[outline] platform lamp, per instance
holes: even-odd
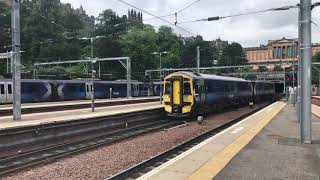
[[[91,50],[91,56],[92,64],[91,62],[92,68],[91,79],[92,87],[91,102],[92,100],[91,107],[93,113],[95,111],[94,96],[94,75],[96,71],[94,69],[94,65],[96,62],[95,58],[94,60],[93,49],[93,45],[95,44],[93,44],[95,39],[104,38],[107,36],[97,36],[95,37],[83,37],[78,39],[81,40],[90,40]],[[100,62],[99,64],[99,71],[100,69]],[[100,74],[100,71],[99,72]]]
[[[150,54],[155,55],[159,55],[160,59],[160,63],[159,67],[160,65],[159,69],[161,70],[159,70],[160,78],[160,103],[162,103],[162,83],[161,85],[162,79],[162,54],[167,54],[170,52],[164,51],[162,52],[154,52]]]

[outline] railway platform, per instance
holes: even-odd
[[[91,112],[91,108],[81,109],[77,109],[60,111],[52,112],[47,112],[28,114],[22,114],[21,120],[14,121],[12,116],[0,116],[0,130],[21,127],[32,126],[41,124],[45,124],[58,122],[69,121],[73,121],[91,118],[102,117],[116,115],[120,114],[137,112],[142,111],[157,109],[164,107],[157,101],[155,102],[150,102],[130,104],[118,105],[103,107],[99,107],[95,108],[95,112]]]
[[[42,112],[57,111],[61,109],[63,107],[64,110],[78,109],[85,108],[90,108],[91,104],[91,100],[76,100],[74,101],[68,101],[50,102],[30,103],[26,103],[22,104],[21,108],[22,110],[22,114],[26,114],[38,112]],[[103,99],[96,99],[95,102],[95,106],[98,107],[109,106],[125,104],[130,104],[148,102],[154,102],[159,100],[159,97],[155,96],[151,96],[153,97],[141,97],[125,98]],[[4,105],[0,105],[0,117],[5,116],[12,115],[12,104],[2,104]]]
[[[296,112],[293,106],[283,101],[279,101],[267,107],[248,117],[236,124],[195,146],[138,178],[155,180],[168,179],[188,179],[190,180],[221,179],[314,179],[318,180],[320,177],[320,140],[320,107],[313,105],[312,108],[313,115],[312,119],[313,131],[313,144],[300,144],[298,139],[299,137],[299,124],[297,121]]]
[[[74,106],[87,104],[85,105],[91,105],[91,99],[87,99],[89,100],[83,100],[65,101],[49,102],[29,103],[22,103],[21,105],[21,109],[38,108],[46,108],[64,106]],[[100,103],[101,104],[107,103],[112,104],[119,104],[128,102],[132,101],[135,102],[144,101],[151,100],[149,101],[155,100],[153,101],[159,100],[159,97],[157,96],[152,96],[150,97],[143,97],[123,98],[103,99],[95,99],[95,103],[98,107]],[[0,105],[0,111],[5,110],[12,110],[12,104],[4,104]]]

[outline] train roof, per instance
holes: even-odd
[[[193,78],[199,78],[210,79],[219,80],[232,81],[236,81],[249,82],[251,82],[242,78],[229,77],[225,76],[214,75],[204,74],[197,74],[190,72],[184,71],[180,71],[182,72],[176,72],[178,73],[182,73],[187,75]]]

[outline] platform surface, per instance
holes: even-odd
[[[299,126],[294,108],[290,104],[280,112],[270,124],[269,124],[224,168],[214,179],[283,179],[320,180],[320,147],[319,143],[320,137],[320,119],[314,115],[312,118],[312,124],[314,144],[311,145],[299,144]],[[319,111],[316,106],[313,106],[313,113],[315,110]]]
[[[42,107],[61,106],[68,105],[87,104],[91,104],[91,99],[87,100],[82,100],[66,101],[48,102],[30,103],[23,103],[21,106],[21,108],[33,108]],[[152,96],[150,97],[141,97],[123,98],[104,99],[95,99],[95,103],[114,102],[122,102],[136,100],[158,99],[160,98],[157,96]],[[4,105],[0,105],[0,110],[3,110],[12,109],[12,104],[2,104]],[[159,101],[160,103],[160,100]]]
[[[318,144],[306,145],[302,145],[298,143],[299,127],[296,117],[296,111],[292,106],[280,101],[269,106],[227,129],[192,148],[140,177],[139,179],[166,180],[171,179],[180,180],[184,179],[193,180],[219,179],[223,180],[228,179],[242,180],[253,179],[315,179],[319,180],[320,176],[320,149]],[[320,120],[318,116],[313,115],[313,139],[320,140]],[[312,109],[315,114],[320,115],[320,108],[313,105]],[[318,143],[319,141],[314,141],[314,143]]]
[[[234,125],[212,137],[199,144],[165,163],[139,178],[140,179],[165,180],[170,179],[180,180],[181,179],[210,179],[221,170],[242,147],[246,145],[255,134],[258,133],[254,128],[258,127],[258,130],[280,111],[287,103],[282,102],[277,102],[246,118],[242,121]]]
[[[62,111],[50,112],[40,113],[28,114],[22,115],[22,119],[14,121],[11,116],[0,117],[0,130],[2,129],[18,127],[24,126],[28,126],[54,122],[63,121],[67,121],[78,120],[87,118],[91,118],[105,116],[127,113],[138,111],[148,110],[155,109],[164,107],[158,102],[150,102],[146,103],[140,103],[124,105],[120,105],[105,107],[101,107],[95,108],[95,112],[91,112],[91,108],[81,109]]]

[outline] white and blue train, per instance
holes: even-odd
[[[22,80],[21,85],[21,100],[23,103],[36,102],[56,101],[75,100],[81,100],[90,99],[92,92],[92,84],[90,80]],[[127,97],[127,88],[126,81],[94,81],[94,92],[95,98],[99,99]],[[151,96],[160,94],[160,83],[153,83],[150,87],[141,82],[133,81],[131,85],[131,95],[134,97]],[[12,80],[5,79],[1,80],[0,78],[0,104],[12,103],[13,88],[12,84]]]

